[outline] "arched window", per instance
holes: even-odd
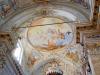
[[[18,61],[19,64],[21,64],[22,60],[23,53],[23,49],[21,43],[21,41],[19,39],[16,45],[16,47],[13,51],[12,54],[16,61]]]

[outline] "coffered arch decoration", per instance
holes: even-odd
[[[12,39],[10,34],[6,32],[0,32],[0,73],[2,74],[5,69],[8,65],[9,61],[8,59],[11,54],[10,52],[11,52],[14,47],[14,43],[13,45],[14,41],[11,41],[14,39]],[[10,70],[11,70],[11,69],[10,68]]]

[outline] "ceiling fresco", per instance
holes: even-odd
[[[72,42],[73,38],[73,32],[72,28],[67,24],[62,22],[64,22],[63,20],[56,18],[49,17],[45,18],[41,18],[37,20],[33,21],[32,26],[34,27],[29,28],[27,35],[28,33],[28,40],[31,45],[35,48],[45,50],[52,50],[64,47],[66,45],[70,44]],[[55,23],[64,23],[62,24],[53,24]],[[50,24],[52,25],[49,25]]]
[[[94,70],[98,71],[96,75],[100,74],[98,70],[99,70],[100,54],[100,44],[99,42],[100,36],[99,32],[97,35],[97,32],[93,34],[88,33],[83,36],[85,32],[87,32],[92,29],[93,29],[92,31],[94,31],[94,27],[95,25],[98,19],[97,15],[100,15],[97,13],[99,13],[97,9],[100,8],[100,7],[97,6],[99,2],[99,0],[93,0],[96,1],[90,0],[0,0],[0,25],[1,31],[7,31],[7,32],[12,35],[4,35],[0,34],[0,43],[3,39],[5,43],[5,45],[7,44],[7,48],[6,46],[3,47],[7,49],[7,51],[1,48],[4,48],[2,47],[0,47],[0,59],[1,59],[5,60],[0,62],[0,68],[3,68],[3,64],[4,64],[7,57],[10,62],[14,71],[18,72],[18,74],[17,75],[95,75],[91,73],[94,72],[92,69],[91,61],[88,55],[88,54],[93,58],[91,58],[93,63],[94,69]],[[19,56],[13,59],[11,54],[9,53],[12,52],[12,54],[16,55]],[[20,46],[15,48],[17,42]],[[15,49],[17,52],[14,54],[13,49]],[[18,59],[16,58],[19,58],[18,62],[14,60]],[[4,73],[10,75],[14,75],[16,74],[12,74]],[[73,24],[72,21],[76,21]],[[9,70],[9,73],[13,71]],[[13,38],[8,38],[11,36]],[[85,23],[86,24],[81,24],[81,23]],[[20,66],[18,63],[20,63],[21,62]],[[96,3],[95,5],[94,7],[94,3]],[[92,26],[92,22],[93,20],[93,24]],[[2,74],[0,73],[0,75],[4,75]],[[19,42],[16,41],[19,40]],[[76,41],[79,40],[79,42]],[[9,66],[8,69],[10,69]],[[94,9],[94,14],[93,12]]]

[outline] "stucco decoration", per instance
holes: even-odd
[[[0,17],[2,18],[6,16],[14,10],[16,9],[16,0],[2,0],[4,1],[0,1]],[[12,9],[13,9],[13,10],[12,11]]]
[[[50,62],[45,66],[44,72],[45,70],[46,75],[56,74],[63,75],[63,71],[60,66],[59,62],[58,62],[54,60]],[[47,67],[47,65],[48,65],[48,66]]]
[[[0,50],[0,71],[5,67],[6,61],[6,56],[4,51],[1,47]]]

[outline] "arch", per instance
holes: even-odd
[[[55,55],[51,57],[49,57],[46,59],[41,59],[40,61],[36,62],[38,64],[35,64],[32,71],[32,75],[34,75],[37,71],[38,69],[42,67],[43,69],[43,65],[44,66],[49,63],[55,60],[56,61],[59,63],[63,63],[68,65],[72,65],[72,66],[77,68],[77,64],[71,61],[67,60],[64,59],[59,57],[60,56],[55,56]],[[64,64],[63,66],[65,66]]]

